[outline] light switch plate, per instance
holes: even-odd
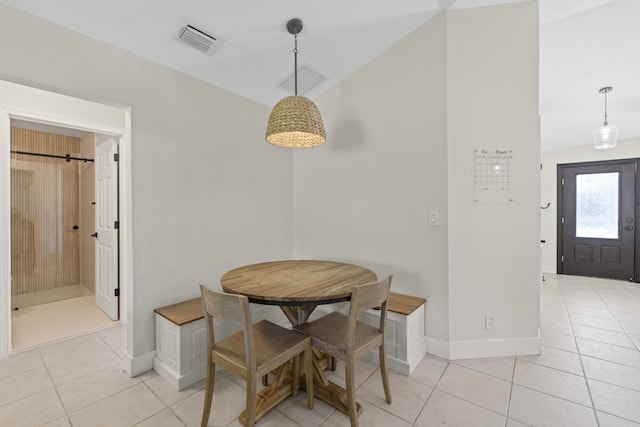
[[[429,216],[428,223],[429,221],[429,226],[439,226],[439,213],[436,211],[431,211],[429,212]]]

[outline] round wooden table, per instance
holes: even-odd
[[[220,280],[223,291],[247,296],[252,303],[279,305],[292,324],[299,325],[305,322],[317,305],[326,304],[349,300],[353,286],[375,282],[377,278],[376,274],[370,270],[360,266],[341,262],[312,260],[285,260],[253,264],[234,269],[224,274]]]
[[[310,315],[318,305],[349,300],[354,286],[378,281],[376,274],[370,270],[360,266],[340,262],[312,260],[285,260],[248,265],[231,270],[221,277],[221,286],[225,292],[248,296],[250,302],[263,304],[278,305],[293,325],[299,325],[307,321]],[[346,392],[344,388],[328,380],[323,372],[329,363],[318,350],[314,350],[314,395],[348,415]],[[257,395],[258,407],[256,415],[256,421],[278,403],[290,395],[291,387],[289,381],[275,381]],[[358,415],[363,411],[361,405],[357,404]],[[277,375],[283,374],[281,369]]]

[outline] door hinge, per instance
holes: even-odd
[[[119,153],[114,153],[114,161],[117,162],[119,161]]]
[[[561,224],[564,224],[565,222],[565,221],[564,217],[561,217]]]
[[[564,186],[565,185],[565,181],[563,177],[561,180],[561,185]]]
[[[119,229],[119,221],[114,221],[114,229]]]
[[[564,257],[562,254],[561,258],[561,262],[564,262]]]
[[[114,295],[115,297],[119,297],[120,291],[119,293],[119,288],[115,288],[114,291]]]

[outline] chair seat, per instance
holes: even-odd
[[[290,358],[291,349],[299,349],[300,353],[308,344],[309,337],[302,333],[284,328],[266,320],[263,320],[253,325],[254,339],[256,351],[256,364],[257,371],[261,372],[280,365]],[[212,354],[214,362],[218,364],[221,360],[239,367],[246,367],[244,332],[240,331],[216,343]]]
[[[346,352],[346,342],[345,337],[347,334],[349,326],[349,318],[343,314],[338,312],[333,312],[321,318],[301,325],[295,329],[312,336],[312,345],[336,355],[344,355]],[[360,353],[366,350],[371,349],[381,344],[383,335],[378,329],[367,324],[358,321],[356,325],[356,339],[354,353]]]

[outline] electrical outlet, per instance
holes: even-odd
[[[488,330],[493,330],[495,327],[495,315],[493,314],[488,313],[486,314],[485,315],[485,329]]]

